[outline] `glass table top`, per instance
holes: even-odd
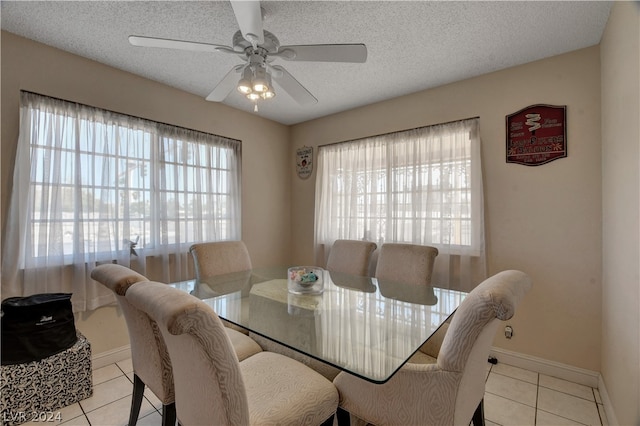
[[[321,294],[294,294],[288,290],[287,268],[257,268],[246,271],[212,277],[198,281],[192,280],[169,284],[203,300],[223,319],[333,366],[370,381],[380,383],[387,381],[451,315],[463,300],[467,293],[442,288],[411,285],[321,270],[319,277],[324,287]]]

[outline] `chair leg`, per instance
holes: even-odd
[[[337,412],[337,416],[338,426],[350,426],[350,413],[342,408],[338,406]]]
[[[484,414],[484,410],[483,403],[484,399],[482,399],[474,412],[472,420],[473,426],[483,426],[485,425]]]
[[[174,403],[168,404],[162,406],[162,426],[175,426],[176,422],[176,412],[175,401]]]
[[[135,426],[137,422],[139,415],[144,393],[145,385],[143,381],[134,373],[133,392],[130,413],[129,419],[128,426]]]

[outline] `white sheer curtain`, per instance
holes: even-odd
[[[319,147],[316,186],[316,214],[315,223],[317,247],[327,256],[335,239],[362,239],[376,242],[379,247],[386,242],[408,243],[435,246],[440,250],[434,268],[433,282],[436,286],[470,290],[486,277],[484,230],[483,191],[478,119],[469,119]]]
[[[75,311],[91,310],[114,300],[110,292],[90,279],[90,272],[98,263],[115,262],[130,267],[152,279],[168,282],[190,278],[192,272],[187,248],[195,241],[240,239],[240,142],[212,135],[158,123],[30,93],[21,94],[20,128],[10,205],[2,251],[2,298],[48,292],[71,292]]]

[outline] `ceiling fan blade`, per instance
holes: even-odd
[[[239,53],[227,46],[196,42],[176,40],[160,38],[140,36],[130,35],[129,40],[130,44],[141,47],[148,47],[174,49],[183,50],[203,52],[220,52]]]
[[[244,65],[238,65],[231,69],[223,78],[206,98],[207,101],[222,102],[236,86],[238,82],[238,74],[244,67]]]
[[[363,44],[321,44],[317,45],[299,45],[281,46],[277,54],[270,54],[270,56],[277,56],[283,59],[293,61],[339,62],[362,63],[366,62],[367,56],[367,47]]]
[[[276,71],[271,73],[273,80],[277,82],[279,86],[293,98],[297,102],[301,105],[311,105],[315,104],[319,101],[287,71],[281,66],[276,65],[271,67]]]
[[[260,5],[260,1],[236,0],[231,0],[230,2],[237,20],[241,33],[245,39],[255,45],[259,45],[264,43],[264,35],[263,28],[262,13]]]

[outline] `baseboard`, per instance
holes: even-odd
[[[126,345],[115,349],[97,354],[92,357],[92,367],[94,370],[111,364],[131,358],[130,346]]]
[[[500,348],[493,347],[491,351],[491,355],[498,359],[499,362],[521,368],[562,379],[594,388],[599,388],[600,384],[600,373],[553,361],[548,360],[520,353],[510,351]]]

